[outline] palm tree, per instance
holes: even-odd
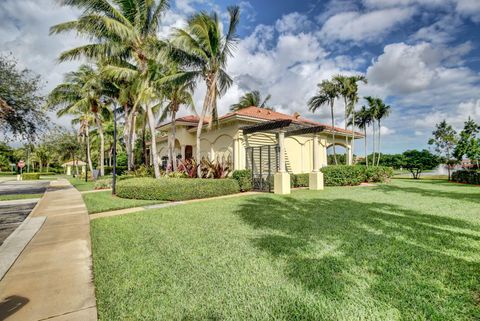
[[[355,114],[355,125],[357,126],[364,131],[364,150],[366,165],[368,168],[368,164],[367,143],[367,128],[370,124],[372,121],[372,119],[370,111],[364,106],[362,106],[360,110]]]
[[[248,92],[243,95],[238,103],[231,105],[230,109],[231,111],[235,111],[252,106],[254,106],[271,110],[273,109],[271,108],[266,107],[266,103],[270,100],[271,96],[269,93],[262,101],[262,98],[260,92],[256,90],[253,91],[249,92]]]
[[[176,135],[176,115],[182,105],[195,113],[195,110],[192,91],[193,92],[194,82],[187,82],[180,85],[167,85],[164,89],[165,97],[168,101],[167,105],[163,108],[163,112],[160,118],[160,121],[165,120],[169,115],[171,119],[171,133],[168,139],[168,162],[172,165],[172,169],[176,172],[176,158],[174,154]]]
[[[391,106],[385,104],[381,99],[377,98],[377,109],[375,115],[375,120],[377,120],[378,124],[378,149],[377,166],[380,166],[379,165],[381,154],[380,147],[381,149],[381,121],[390,114],[391,110]]]
[[[359,101],[358,92],[358,82],[367,83],[367,78],[363,75],[347,76],[341,75],[337,75],[332,78],[338,84],[340,95],[344,98],[345,118],[345,130],[349,129],[348,128],[348,124],[352,124],[351,144],[352,154],[354,150],[354,132],[355,128],[353,123],[350,119],[355,119],[355,104]],[[348,146],[348,139],[346,135],[346,142]]]
[[[90,124],[92,121],[92,116],[89,112],[89,110],[85,110],[79,113],[77,117],[72,119],[72,124],[80,124],[77,135],[80,142],[83,141],[83,143],[87,145],[87,156],[86,154],[88,167],[90,169],[90,173],[94,173],[93,172],[92,158],[90,148]]]
[[[372,128],[372,146],[373,144],[372,151],[372,165],[375,166],[376,162],[375,163],[376,155],[376,143],[375,138],[376,136],[375,121],[377,117],[378,103],[378,99],[371,96],[364,97],[368,104],[368,109],[369,115],[372,121],[371,120]]]
[[[82,108],[89,108],[94,118],[100,139],[100,157],[99,161],[100,167],[100,175],[104,176],[104,158],[105,150],[103,124],[104,117],[108,117],[108,111],[101,99],[105,91],[104,85],[99,71],[88,65],[81,65],[77,71],[68,73],[65,78],[65,82],[55,87],[49,95],[49,105],[56,107],[61,106],[64,108],[59,111],[59,116],[70,113]]]
[[[319,90],[317,94],[311,98],[308,103],[310,111],[315,112],[319,108],[325,105],[330,105],[331,119],[332,132],[333,138],[333,148],[334,160],[336,165],[338,164],[336,156],[335,141],[335,130],[334,107],[335,100],[339,95],[339,88],[337,84],[332,81],[324,80],[318,84]]]
[[[175,62],[186,67],[186,70],[171,77],[170,80],[174,80],[181,83],[188,79],[201,79],[205,82],[206,88],[206,92],[197,128],[196,141],[196,160],[200,161],[200,139],[205,117],[210,116],[212,120],[209,123],[209,127],[218,120],[217,107],[217,99],[222,96],[231,85],[233,81],[226,71],[228,57],[232,55],[232,51],[234,46],[237,41],[236,31],[239,21],[239,17],[240,11],[238,6],[228,7],[229,17],[229,23],[226,35],[222,35],[222,28],[219,16],[215,13],[209,14],[202,12],[195,14],[189,19],[186,29],[176,29],[169,54],[170,58]],[[202,175],[200,166],[198,169],[198,176]]]
[[[54,34],[73,31],[90,38],[95,42],[63,52],[59,57],[60,61],[72,60],[84,57],[90,59],[106,61],[110,65],[109,73],[115,75],[117,80],[135,77],[137,81],[138,96],[136,102],[141,103],[146,112],[153,142],[151,147],[155,176],[159,178],[160,174],[155,141],[155,121],[152,107],[155,103],[156,96],[151,87],[151,74],[149,70],[150,64],[163,44],[158,39],[157,34],[160,15],[165,12],[168,6],[168,0],[132,0],[128,1],[112,0],[65,0],[61,3],[83,10],[81,16],[76,20],[52,26],[49,33]]]

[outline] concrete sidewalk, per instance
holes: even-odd
[[[89,219],[88,214],[80,193],[66,180],[52,181],[46,193],[32,213],[31,217],[46,216],[46,221],[17,259],[11,268],[0,282],[0,320],[38,321],[47,319],[52,321],[67,320],[89,321],[97,319],[97,314],[93,280],[90,236]]]

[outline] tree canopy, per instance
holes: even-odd
[[[44,98],[40,93],[42,85],[39,77],[27,69],[21,70],[18,68],[16,60],[10,56],[0,55],[0,131],[8,137],[34,138],[41,130],[47,126],[47,117],[43,107]]]

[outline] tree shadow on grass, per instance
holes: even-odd
[[[296,284],[300,285],[314,295],[325,300],[347,304],[364,297],[366,304],[373,305],[374,310],[380,306],[396,309],[404,320],[422,319],[435,320],[480,320],[480,306],[474,301],[480,290],[480,266],[478,253],[480,249],[480,227],[453,218],[428,215],[385,203],[363,203],[346,199],[327,200],[323,199],[298,199],[290,197],[279,198],[271,196],[244,199],[237,213],[242,219],[258,231],[258,236],[251,240],[257,248],[270,254],[272,259],[285,261],[285,274]],[[312,316],[316,314],[310,310]]]
[[[413,186],[401,186],[389,184],[385,184],[375,187],[374,190],[386,193],[399,191],[400,192],[412,193],[430,198],[445,198],[470,202],[480,204],[480,187],[478,190],[472,189],[472,186],[450,183],[445,181],[441,182],[436,182],[433,180],[425,182],[426,181],[412,181],[414,180],[408,182],[416,185],[419,187]],[[431,188],[432,184],[438,186],[442,186],[451,187],[451,190],[439,189]],[[465,192],[465,188],[469,190],[469,192]]]

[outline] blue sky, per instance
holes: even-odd
[[[172,27],[182,27],[190,14],[196,10],[216,10],[224,16],[227,5],[238,4],[243,8],[239,30],[240,39],[234,57],[229,61],[228,70],[236,82],[218,104],[222,113],[245,92],[256,89],[272,95],[271,103],[279,111],[287,113],[299,112],[304,116],[328,122],[328,109],[313,114],[307,111],[306,102],[315,92],[317,83],[338,73],[366,75],[370,83],[360,87],[360,95],[375,95],[384,99],[393,107],[393,114],[383,123],[382,131],[384,139],[383,150],[387,152],[400,152],[406,149],[427,147],[426,143],[436,122],[446,119],[459,130],[469,115],[480,123],[480,4],[480,0],[380,0],[276,1],[254,0],[247,1],[183,0],[172,0],[170,9],[165,16],[159,34],[162,38],[169,35]],[[75,68],[79,63],[56,64],[55,60],[60,52],[85,41],[72,35],[49,37],[48,28],[53,24],[73,19],[79,13],[70,8],[59,7],[53,0],[0,0],[0,51],[13,53],[22,65],[42,75],[46,82],[45,92],[61,81],[63,74]],[[343,126],[341,103],[337,107],[337,124]],[[200,85],[195,95],[199,106],[204,90]],[[68,126],[68,119],[54,119],[60,123]],[[357,153],[362,153],[360,145]]]

